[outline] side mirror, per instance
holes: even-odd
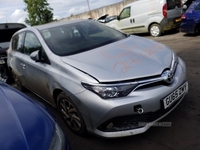
[[[120,20],[120,17],[119,16],[115,17],[118,19],[116,20]]]
[[[35,51],[30,54],[30,58],[36,62],[39,62],[40,61],[39,54],[39,50],[37,50]]]

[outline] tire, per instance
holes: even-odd
[[[160,36],[162,32],[161,29],[160,25],[158,24],[152,24],[149,29],[149,32],[151,36],[156,37]]]
[[[69,96],[68,96],[63,92],[62,92],[58,95],[57,100],[57,104],[59,112],[60,112],[62,117],[67,125],[70,129],[71,131],[78,135],[82,136],[86,135],[86,127],[83,119],[80,113],[75,105],[72,101]]]

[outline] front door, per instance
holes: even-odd
[[[43,51],[43,48],[41,44],[35,34],[31,32],[27,32],[25,36],[24,45],[24,57],[23,55],[24,64],[22,64],[24,68],[23,69],[23,73],[25,77],[25,84],[30,90],[34,92],[38,95],[45,99],[50,99],[50,91],[48,85],[48,77],[46,72],[47,72],[49,66],[50,68],[50,65],[49,64],[36,62],[30,58],[30,54],[35,51]]]
[[[133,31],[133,27],[135,23],[134,17],[133,19],[131,16],[131,7],[127,7],[123,9],[119,16],[117,21],[117,25],[122,32],[128,33],[132,33]]]

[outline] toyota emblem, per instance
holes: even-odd
[[[169,70],[165,70],[162,74],[161,76],[162,76],[164,81],[169,84],[173,82],[174,78],[174,77],[173,73]]]

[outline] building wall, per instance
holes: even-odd
[[[85,12],[80,14],[74,15],[73,16],[61,19],[61,20],[65,20],[80,19],[86,19],[91,18],[96,19],[105,14],[109,14],[110,16],[115,15],[119,15],[119,14],[123,8],[123,7],[132,2],[136,1],[138,0],[125,0],[123,1],[118,3],[103,7],[93,10],[92,10],[89,12]]]

